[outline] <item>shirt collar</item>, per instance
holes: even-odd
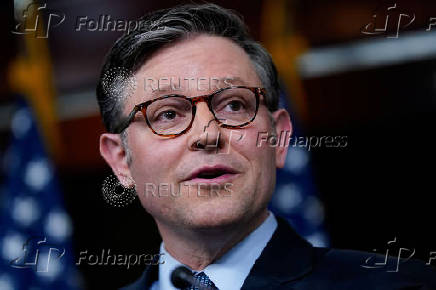
[[[208,265],[203,271],[220,290],[240,289],[254,264],[271,238],[277,227],[277,222],[275,217],[270,211],[267,219],[257,228],[220,258],[212,264]],[[170,280],[171,273],[174,269],[182,264],[175,259],[165,250],[163,241],[160,248],[160,252],[164,254],[165,259],[165,263],[159,265],[159,290],[177,290],[172,284]]]
[[[177,290],[177,288],[175,288],[170,280],[171,274],[173,270],[182,264],[179,262],[174,258],[165,250],[164,243],[162,242],[160,246],[160,253],[162,253],[165,258],[165,262],[159,265],[159,280],[158,282],[159,286],[159,290]]]

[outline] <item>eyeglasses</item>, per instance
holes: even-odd
[[[260,96],[266,96],[266,89],[257,87],[233,86],[220,89],[208,95],[204,95],[190,98],[182,95],[167,95],[136,105],[127,118],[116,128],[115,133],[120,133],[128,127],[132,123],[137,112],[141,111],[147,124],[154,134],[161,136],[174,137],[184,134],[192,127],[196,112],[196,105],[200,102],[206,102],[209,109],[212,113],[216,122],[223,128],[241,128],[249,124],[255,119],[259,106]]]

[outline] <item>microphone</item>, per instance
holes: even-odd
[[[204,286],[199,284],[198,282],[194,277],[191,271],[187,268],[183,266],[179,266],[172,271],[171,276],[171,281],[174,286],[175,287],[181,289],[193,286],[199,289],[200,290],[215,290],[218,289],[214,287]]]

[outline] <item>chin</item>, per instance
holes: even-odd
[[[217,229],[229,227],[234,226],[242,221],[246,218],[247,212],[243,207],[239,206],[235,206],[234,204],[224,203],[222,201],[217,203],[211,202],[204,204],[198,206],[187,211],[185,211],[185,215],[189,212],[189,216],[184,216],[188,219],[188,225],[193,228],[202,229],[211,229],[215,228]]]

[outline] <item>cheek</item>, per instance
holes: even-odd
[[[247,128],[244,132],[244,137],[234,145],[236,149],[246,160],[250,164],[253,183],[263,188],[271,183],[271,181],[274,182],[275,172],[276,169],[275,164],[275,148],[266,143],[258,144],[258,138],[259,132],[268,132],[267,129]]]
[[[272,136],[271,129],[272,128],[268,127],[269,122],[254,122],[255,126],[245,129],[243,138],[240,143],[244,147],[244,151],[250,156],[249,160],[254,160],[262,162],[266,166],[273,162],[274,164],[275,148],[269,142],[270,138],[267,137]],[[265,126],[258,126],[262,124]]]
[[[252,128],[247,128],[244,138],[246,140],[240,145],[243,145],[247,160],[250,162],[254,170],[253,175],[254,173],[255,182],[260,191],[269,194],[270,189],[274,187],[275,181],[276,171],[275,154],[276,150],[275,146],[268,142],[259,142],[266,136],[272,136],[272,130],[266,116],[263,116],[263,118],[259,118]]]
[[[152,215],[167,215],[171,209],[171,198],[167,197],[171,192],[170,184],[173,184],[174,168],[176,168],[181,156],[180,148],[183,148],[181,144],[176,143],[174,139],[162,139],[147,136],[148,138],[143,138],[139,140],[133,140],[129,145],[132,154],[131,173],[136,184],[136,191],[139,199],[143,207]]]
[[[171,177],[173,173],[173,170],[177,165],[180,159],[180,151],[183,147],[178,140],[172,139],[163,139],[152,136],[143,133],[144,137],[140,139],[139,138],[128,140],[130,141],[129,146],[132,155],[131,172],[136,183],[140,190],[144,190],[145,184],[154,184],[157,186],[161,183],[167,183],[171,182]]]

